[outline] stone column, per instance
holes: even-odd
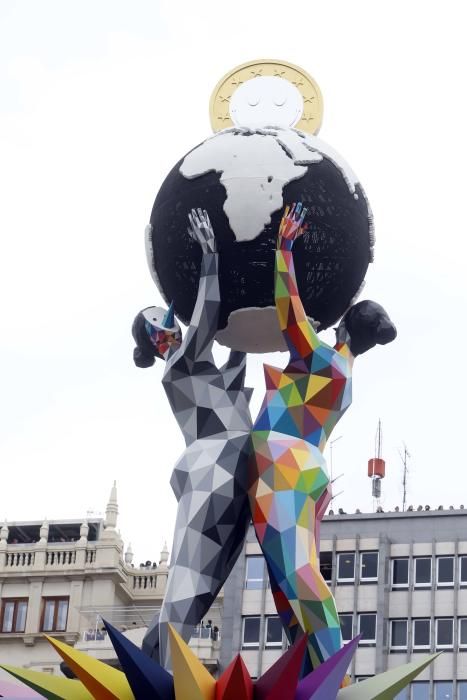
[[[7,541],[8,539],[9,529],[5,521],[0,530],[0,570],[5,568],[6,564]]]
[[[43,579],[34,578],[34,579],[30,581],[29,594],[29,598],[27,615],[25,631],[25,635],[37,635],[40,631],[40,627],[42,608],[42,597]]]
[[[81,524],[80,531],[80,537],[78,541],[75,546],[76,548],[76,556],[75,567],[78,569],[84,569],[86,564],[86,551],[88,540],[89,527],[86,520]]]
[[[69,605],[65,640],[66,639],[67,643],[74,643],[79,640],[80,630],[80,625],[81,617],[78,609],[81,607],[83,588],[83,579],[80,580],[72,580],[70,588]]]

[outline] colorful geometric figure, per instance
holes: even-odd
[[[255,700],[294,700],[297,686],[308,640],[306,636],[304,635],[288,649],[286,653],[275,662],[255,684]]]
[[[173,676],[151,659],[140,649],[104,619],[104,624],[124,672],[130,685],[136,700],[175,700]]]
[[[176,700],[215,700],[216,681],[211,675],[173,627],[169,624],[169,630],[170,648],[174,675],[175,695]]]
[[[332,347],[320,339],[305,311],[298,289],[293,256],[294,242],[305,233],[304,219],[307,211],[300,202],[286,208],[279,227],[275,257],[275,303],[279,325],[290,354],[284,371],[265,365],[266,395],[251,432],[252,454],[250,461],[249,486],[250,507],[257,537],[266,561],[276,607],[289,638],[293,641],[300,628],[309,638],[309,657],[303,670],[315,669],[341,649],[342,641],[338,613],[332,593],[321,575],[319,564],[319,527],[332,491],[323,452],[332,431],[351,403],[352,369],[354,356],[378,344],[384,344],[394,339],[397,332],[383,308],[371,301],[359,302],[347,312],[336,330],[336,344]],[[352,320],[351,328],[346,324],[350,316]]]
[[[97,700],[135,700],[135,699],[125,674],[94,658],[58,640],[45,635],[47,639],[91,694]]]
[[[27,669],[10,666],[1,664],[0,668],[2,668],[33,690],[49,700],[94,700],[93,697],[79,681],[66,679],[61,677]]]
[[[307,676],[299,683],[295,697],[295,700],[329,700],[336,697],[354,653],[358,645],[360,635],[347,644]]]
[[[432,655],[423,657],[421,660],[412,662],[392,669],[345,688],[341,689],[337,695],[337,700],[392,700],[402,690],[425,668],[440,654],[438,653]]]
[[[216,689],[215,700],[253,700],[254,686],[244,662],[240,654],[238,654],[221,675],[216,684]]]

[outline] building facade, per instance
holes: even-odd
[[[443,652],[417,679],[408,690],[399,694],[398,700],[467,700],[467,510],[421,510],[402,512],[379,512],[372,514],[332,514],[324,518],[321,531],[321,570],[336,599],[344,640],[349,640],[359,634],[363,635],[350,669],[351,677],[357,681],[417,658],[420,653]],[[251,527],[244,551],[224,589],[223,629],[220,662],[223,667],[240,651],[252,676],[259,677],[279,657],[287,645],[275,608],[264,561]]]
[[[124,552],[123,542],[117,529],[118,506],[116,489],[114,484],[106,510],[105,518],[40,522],[11,522],[0,527],[0,662],[55,674],[61,673],[61,659],[43,636],[48,634],[109,663],[116,663],[116,655],[102,626],[102,616],[136,643],[140,643],[149,622],[160,609],[167,583],[169,554],[165,546],[157,563],[148,561],[145,565],[133,566],[131,548]],[[220,596],[209,617],[211,624],[196,630],[190,645],[207,667],[216,671],[220,642],[219,630],[223,603]]]
[[[344,641],[363,635],[349,671],[356,682],[416,658],[421,653],[443,652],[397,700],[467,700],[467,510],[420,510],[366,514],[331,514],[323,520],[321,532],[321,570],[337,601]],[[3,663],[60,674],[60,659],[43,637],[47,633],[112,664],[117,659],[101,623],[102,616],[139,644],[149,621],[160,608],[167,582],[169,554],[165,546],[158,561],[134,567],[131,548],[125,552],[117,526],[118,501],[113,487],[104,518],[4,524],[0,529],[0,659]],[[213,674],[227,666],[240,651],[252,677],[260,677],[288,647],[274,604],[265,565],[254,531],[250,528],[244,550],[217,601],[189,644]]]

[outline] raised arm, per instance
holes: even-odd
[[[295,240],[304,233],[303,223],[307,210],[299,203],[286,208],[280,225],[277,243],[275,267],[275,303],[281,330],[287,343],[291,356],[291,360],[305,358],[311,354],[321,343],[306,315],[298,291],[293,259],[293,245]]]
[[[197,297],[189,328],[179,349],[176,353],[177,358],[183,357],[188,362],[210,361],[212,357],[211,350],[212,342],[217,331],[220,303],[220,296],[218,276],[218,256],[215,236],[207,212],[200,209],[192,210],[189,216],[190,224],[188,230],[189,235],[200,244],[202,251],[200,278]]]

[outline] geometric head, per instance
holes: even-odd
[[[179,325],[175,319],[173,306],[173,302],[168,310],[154,306],[146,308],[137,315],[133,324],[132,333],[137,346],[134,352],[135,364],[140,367],[148,367],[153,365],[155,357],[165,358],[171,348],[175,349],[180,346],[182,339],[182,333]]]

